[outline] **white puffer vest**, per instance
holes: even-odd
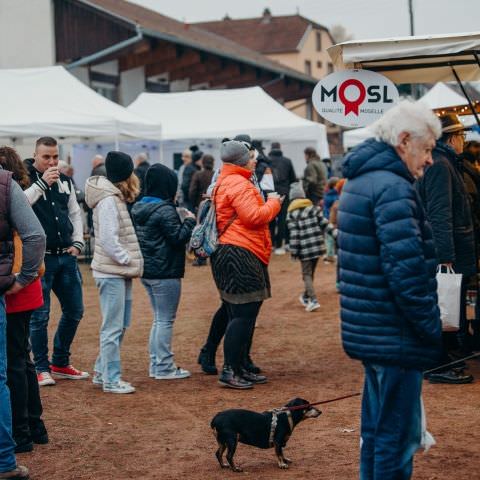
[[[143,259],[141,251],[131,219],[121,193],[106,177],[100,176],[88,178],[86,185],[86,201],[89,207],[93,209],[93,221],[95,230],[99,232],[98,211],[96,207],[101,200],[109,196],[113,196],[116,205],[119,225],[119,242],[128,253],[131,260],[128,265],[123,265],[119,264],[106,254],[99,242],[95,244],[94,256],[91,266],[93,270],[103,273],[117,275],[128,278],[141,277],[143,273]]]

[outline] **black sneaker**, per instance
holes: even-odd
[[[203,372],[208,375],[217,375],[218,371],[215,365],[215,355],[209,351],[204,347],[200,351],[197,362],[201,367]]]
[[[15,453],[25,453],[33,451],[34,446],[32,441],[28,441],[27,439],[27,441],[19,443],[17,442],[16,446],[15,447]]]
[[[433,373],[426,375],[426,377],[430,383],[437,384],[443,383],[444,384],[465,384],[472,383],[475,378],[471,375],[465,375],[452,369],[445,372],[439,373]]]
[[[262,384],[267,383],[267,377],[263,375],[253,373],[248,371],[244,369],[242,369],[241,377],[245,380],[254,384]]]
[[[235,389],[249,389],[253,387],[253,383],[244,379],[240,376],[234,373],[233,368],[226,366],[224,367],[218,381],[220,385]]]
[[[252,359],[251,359],[250,355],[248,355],[245,360],[243,367],[246,371],[251,372],[249,373],[259,374],[261,373],[261,369],[253,363]]]

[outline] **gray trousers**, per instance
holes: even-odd
[[[314,274],[318,263],[318,258],[308,260],[302,260],[301,263],[302,275],[305,287],[304,297],[314,300],[316,299],[315,291],[313,285]]]

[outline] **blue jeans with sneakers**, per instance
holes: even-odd
[[[407,480],[411,478],[413,467],[413,456],[419,447],[421,440],[421,400],[422,372],[419,370],[368,363],[364,362],[365,374],[365,380],[362,404],[360,480]]]
[[[104,384],[117,384],[121,379],[121,370],[120,349],[125,331],[131,324],[132,290],[132,280],[123,278],[96,278],[95,282],[100,294],[100,302],[103,320],[100,332],[100,351],[95,363],[94,372],[101,374]]]
[[[6,327],[7,323],[4,297],[0,295],[0,473],[11,471],[16,468],[15,447],[15,443],[12,436],[12,419],[10,397],[9,390],[7,386],[7,360],[6,337]]]
[[[179,303],[181,291],[181,279],[142,279],[142,282],[146,289],[150,299],[154,314],[153,324],[151,329],[149,342],[150,364],[150,376],[165,375],[172,373],[175,369],[174,356],[171,350],[172,337],[173,331],[173,325]]]

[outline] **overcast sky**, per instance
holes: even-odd
[[[293,14],[299,11],[302,15],[328,27],[340,23],[357,39],[374,38],[409,35],[408,0],[129,0],[160,12],[171,17],[188,22],[192,22],[221,19],[227,13],[233,18],[259,17],[265,7],[269,7],[273,15],[284,15]],[[480,30],[480,0],[413,0],[415,19],[415,34],[471,32]]]

